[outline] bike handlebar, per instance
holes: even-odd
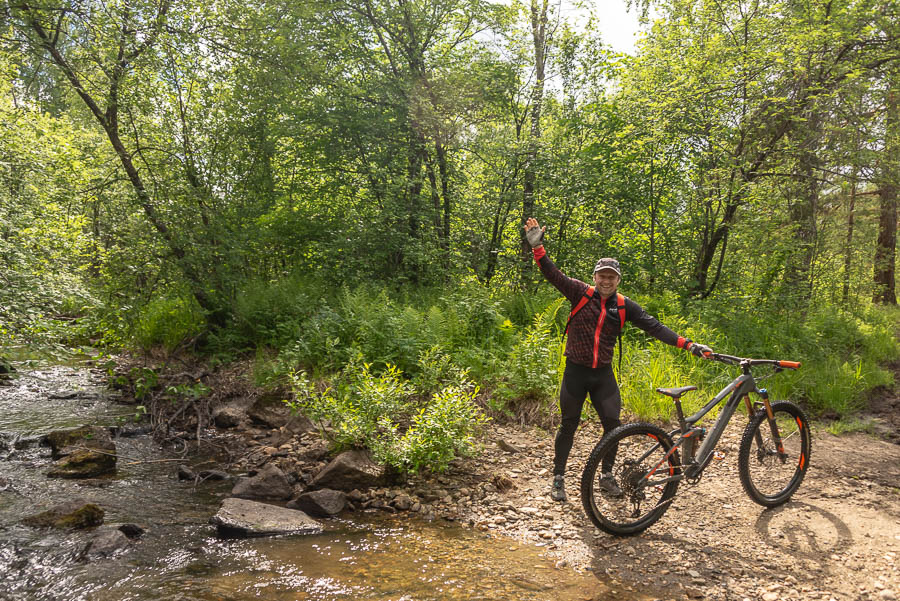
[[[759,365],[772,365],[777,368],[796,369],[801,368],[801,362],[782,360],[756,359],[744,358],[718,353],[712,353],[707,356],[710,360],[720,361],[724,363],[750,366]]]

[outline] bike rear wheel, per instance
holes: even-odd
[[[620,536],[632,535],[643,531],[659,519],[666,511],[677,490],[678,480],[653,484],[681,473],[678,451],[672,449],[673,443],[668,434],[656,426],[645,423],[634,423],[620,426],[607,435],[595,446],[586,463],[581,479],[581,497],[585,512],[596,526],[607,533]],[[604,491],[599,485],[603,460],[606,456],[615,456],[615,461],[611,471],[622,492],[621,496],[615,497]]]
[[[781,451],[777,444],[765,410],[756,413],[745,429],[739,449],[738,464],[740,479],[745,492],[757,503],[766,507],[774,507],[787,502],[802,482],[808,468],[811,449],[811,437],[807,418],[801,408],[788,401],[778,401],[771,404],[775,428],[781,440]]]

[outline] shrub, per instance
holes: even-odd
[[[447,386],[467,381],[468,377],[468,370],[456,366],[450,357],[437,346],[433,346],[420,354],[418,361],[418,372],[412,380],[418,392],[426,394],[432,394]]]
[[[233,338],[232,343],[244,347],[272,346],[281,347],[298,338],[301,325],[317,306],[320,295],[317,290],[309,288],[304,279],[298,275],[274,282],[259,280],[248,281],[236,295],[232,317]]]
[[[495,393],[507,400],[533,399],[545,404],[554,398],[562,375],[562,371],[564,344],[556,325],[556,315],[565,302],[564,297],[552,302],[541,312],[534,316],[531,326],[523,331],[504,364],[501,376],[505,379]]]
[[[452,459],[457,455],[466,456],[476,452],[475,432],[485,424],[487,419],[477,406],[475,399],[479,389],[466,383],[461,385],[449,386],[434,394],[430,402],[416,414],[410,427],[389,452],[394,465],[407,472],[415,473],[425,468],[439,472],[444,471]]]
[[[454,456],[474,451],[473,435],[486,420],[474,400],[477,389],[465,379],[453,385],[445,386],[424,404],[416,400],[421,397],[411,383],[405,380],[401,371],[394,366],[389,366],[380,373],[372,373],[370,365],[357,360],[345,367],[332,388],[317,394],[305,372],[293,373],[291,378],[295,401],[288,403],[294,409],[302,412],[318,424],[323,434],[339,450],[350,448],[369,448],[376,460],[403,472],[416,472],[423,469],[442,471]]]

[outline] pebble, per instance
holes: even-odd
[[[878,598],[883,601],[896,601],[897,597],[896,593],[890,589],[882,589],[878,594]]]

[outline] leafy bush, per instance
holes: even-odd
[[[421,353],[418,362],[418,372],[413,380],[416,389],[422,393],[429,394],[435,393],[445,387],[467,381],[468,377],[468,370],[455,365],[450,357],[437,346],[433,346]]]
[[[232,316],[232,328],[235,340],[232,344],[253,347],[263,345],[281,347],[298,338],[302,324],[317,305],[318,290],[311,289],[307,282],[299,276],[294,276],[275,282],[252,280],[246,283],[236,296]]]
[[[439,472],[443,471],[454,457],[472,455],[476,449],[474,434],[488,420],[478,408],[475,398],[479,390],[466,383],[461,385],[449,386],[434,394],[430,402],[415,415],[411,426],[388,452],[395,465],[405,471],[415,473],[425,468]]]
[[[414,389],[402,379],[402,374],[396,367],[390,366],[382,373],[377,375],[371,373],[369,364],[350,363],[337,380],[336,387],[318,395],[309,393],[302,380],[295,377],[293,381],[295,396],[303,401],[301,408],[308,417],[319,424],[326,436],[335,446],[337,450],[371,447],[372,441],[385,434],[381,429],[383,416],[392,421],[404,419],[411,411],[411,399]]]
[[[486,420],[474,400],[477,390],[470,382],[463,380],[454,385],[445,386],[423,405],[414,387],[395,366],[389,366],[379,373],[372,373],[370,364],[357,361],[349,363],[336,380],[333,388],[317,393],[304,371],[291,375],[295,400],[290,405],[317,423],[325,437],[339,450],[351,448],[369,448],[376,460],[404,472],[417,472],[424,469],[442,472],[455,455],[468,454],[474,450],[474,434]],[[440,372],[445,376],[453,370]]]

